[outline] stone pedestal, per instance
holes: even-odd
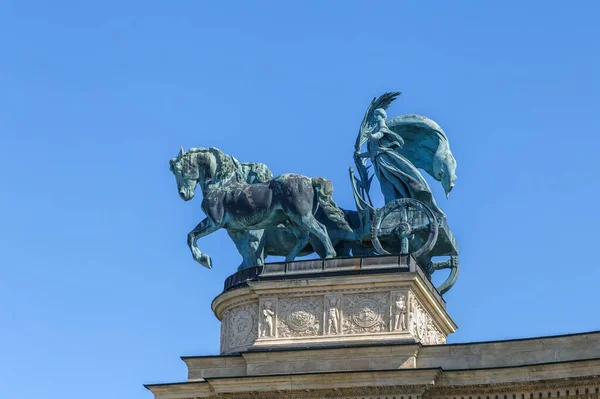
[[[446,336],[457,328],[446,312],[443,300],[410,257],[378,257],[319,260],[273,264],[236,273],[227,279],[224,292],[213,301],[212,308],[222,324],[221,355],[182,357],[188,368],[187,380],[182,382],[145,385],[157,399],[223,398],[236,399],[494,399],[536,399],[541,398],[600,399],[600,332],[516,340],[453,344],[445,344]]]
[[[445,302],[409,256],[389,256],[384,257],[319,260],[272,264],[239,273],[229,278],[224,292],[213,301],[212,308],[221,324],[221,355],[257,349],[309,347],[338,347],[344,345],[360,345],[392,343],[444,344],[448,335],[456,330],[456,326],[445,310]]]

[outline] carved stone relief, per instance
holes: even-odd
[[[252,344],[256,340],[258,331],[258,304],[246,304],[230,310],[225,313],[222,323],[222,335],[225,339],[222,340],[222,351]]]
[[[227,334],[228,333],[227,328],[227,323],[229,316],[229,311],[225,311],[223,314],[221,322],[220,335],[221,339],[220,340],[220,353],[224,353],[229,347],[229,344]]]
[[[391,297],[390,301],[391,305],[391,313],[392,317],[391,324],[391,331],[398,332],[402,332],[408,330],[407,324],[407,320],[408,302],[406,294],[407,293],[395,291],[397,292],[391,292]]]
[[[417,298],[415,294],[411,291],[409,294],[408,313],[409,317],[409,330],[412,336],[418,341],[424,344],[441,344],[446,342],[445,334],[442,334],[432,318],[425,308]]]
[[[344,315],[343,326],[345,334],[377,333],[386,331],[389,324],[389,293],[376,293],[372,294],[367,294],[345,295],[343,298],[343,307]]]
[[[276,323],[276,304],[277,306],[276,298],[266,298],[260,301],[259,328],[259,337],[264,338],[274,338],[276,335],[275,329]]]
[[[429,318],[427,326],[427,344],[434,345],[444,344],[446,342],[446,338],[445,337],[435,325],[435,324],[431,318]]]
[[[341,308],[341,298],[338,296],[327,296],[325,299],[326,304],[325,317],[325,323],[326,327],[325,334],[330,335],[340,334],[341,332],[342,321]]]
[[[304,296],[279,296],[259,297],[257,303],[244,302],[230,305],[223,313],[221,331],[221,353],[233,352],[237,349],[252,346],[257,340],[295,339],[315,337],[331,337],[338,336],[342,341],[344,336],[359,334],[396,333],[400,339],[407,332],[417,341],[426,344],[444,344],[447,338],[420,295],[410,288],[382,290],[375,292],[340,291],[315,293]]]
[[[410,334],[418,341],[417,327],[418,319],[418,313],[419,305],[413,292],[409,290],[408,298],[409,296],[409,307],[408,312],[409,326],[408,324]]]
[[[323,313],[323,297],[318,296],[312,297],[288,298],[279,299],[278,304],[277,327],[279,338],[298,337],[302,337],[318,335],[322,334],[321,327],[321,317]]]

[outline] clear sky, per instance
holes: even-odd
[[[186,246],[186,234],[203,218],[199,197],[187,204],[180,200],[167,163],[180,147],[216,146],[243,161],[264,161],[276,174],[290,172],[329,177],[335,184],[335,200],[345,208],[354,209],[347,169],[352,163],[353,144],[364,110],[373,96],[398,89],[404,93],[389,110],[390,116],[419,112],[437,121],[447,133],[458,164],[456,187],[447,202],[435,191],[461,247],[461,276],[446,298],[449,312],[460,327],[448,342],[491,340],[600,330],[598,289],[600,273],[596,259],[600,221],[597,202],[599,194],[600,102],[599,2],[593,1],[363,1],[271,1],[0,1],[0,398],[151,398],[141,384],[186,380],[186,368],[178,356],[218,354],[219,324],[210,310],[210,302],[221,291],[223,280],[237,268],[241,258],[223,230],[198,242],[214,259],[213,271],[194,263]]]

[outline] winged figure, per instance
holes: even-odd
[[[449,143],[446,135],[438,124],[429,118],[418,115],[406,115],[387,120],[386,108],[402,93],[393,92],[384,94],[371,102],[362,121],[355,147],[354,157],[360,179],[357,179],[362,192],[368,194],[372,177],[368,176],[367,160],[372,164],[374,173],[378,180],[386,203],[399,198],[414,198],[424,203],[439,216],[445,217],[444,213],[437,204],[425,179],[418,169],[422,169],[435,179],[441,183],[447,197],[454,186],[456,162],[450,150]],[[365,143],[367,152],[360,152]]]

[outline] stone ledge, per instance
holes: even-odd
[[[283,262],[267,263],[263,266],[253,267],[239,271],[228,277],[224,284],[224,292],[244,286],[251,281],[259,281],[304,278],[314,278],[341,275],[349,275],[372,274],[383,272],[415,272],[420,269],[414,259],[409,255],[394,255],[392,256],[339,257],[328,259],[317,259]]]
[[[498,395],[513,399],[548,397],[565,397],[582,394],[593,395],[597,398],[600,387],[600,358],[581,361],[499,368],[470,370],[444,370],[440,368],[331,372],[269,375],[238,377],[208,378],[202,381],[183,383],[146,385],[155,395],[156,399],[175,399],[209,397],[232,398],[284,398],[291,399],[320,398],[377,398],[377,395],[415,395],[414,399],[431,397],[448,399],[463,396],[484,397]]]
[[[489,342],[424,346],[416,343],[345,346],[330,348],[276,348],[268,350],[258,349],[244,352],[240,354],[221,356],[199,356],[182,357],[188,368],[188,379],[193,380],[206,377],[237,376],[283,372],[294,373],[316,371],[368,370],[372,371],[395,368],[432,368],[439,367],[447,371],[474,370],[490,368],[506,368],[526,366],[556,364],[563,362],[578,362],[600,358],[600,331],[591,333]]]

